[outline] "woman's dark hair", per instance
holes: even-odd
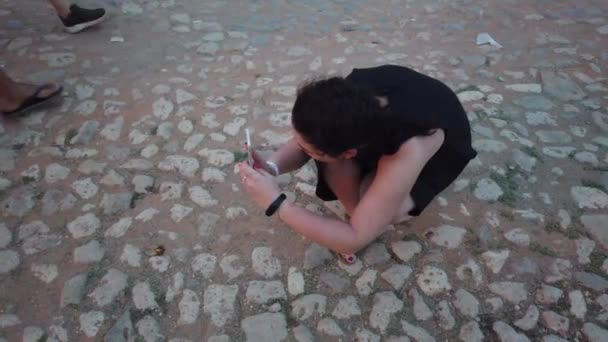
[[[306,84],[299,89],[292,113],[292,123],[295,130],[309,143],[325,154],[335,157],[347,150],[353,148],[369,147],[385,154],[393,154],[404,140],[399,141],[404,132],[416,129],[415,135],[425,134],[429,130],[420,129],[407,125],[400,124],[401,120],[390,111],[390,107],[383,108],[371,89],[361,86],[341,77],[332,77],[325,79],[315,80]]]

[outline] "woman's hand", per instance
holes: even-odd
[[[254,149],[246,145],[246,149],[251,151],[252,156],[253,160],[253,165],[252,165],[254,169],[260,169],[265,171],[271,175],[275,176],[279,176],[278,175],[276,171],[278,170],[273,169],[265,159]]]
[[[247,162],[240,162],[238,167],[242,183],[250,196],[257,205],[263,209],[267,209],[270,205],[280,194],[280,189],[274,177],[263,169],[257,170],[249,166]]]

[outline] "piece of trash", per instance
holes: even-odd
[[[161,256],[165,253],[165,249],[164,246],[160,245],[159,246],[155,246],[147,249],[145,250],[145,254],[148,256]]]
[[[112,36],[110,42],[122,42],[120,43],[124,42],[124,38],[123,37],[115,36],[113,38]]]
[[[497,48],[502,48],[502,46],[487,33],[479,33],[476,40],[476,44],[478,45],[482,45],[489,44]]]

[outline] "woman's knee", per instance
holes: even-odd
[[[415,208],[415,204],[411,195],[408,195],[404,201],[401,204],[391,223],[396,224],[401,223],[410,219],[412,217],[408,214]],[[362,198],[368,190],[371,185],[373,181],[375,176],[375,172],[371,172],[365,176],[361,182],[360,186],[359,191],[360,198]]]
[[[412,218],[410,217],[413,217],[408,214],[415,208],[415,204],[411,195],[408,195],[407,197],[402,203],[397,213],[393,219],[392,223],[394,224],[398,224],[408,220]]]
[[[323,173],[325,178],[330,184],[335,183],[339,181],[345,181],[349,183],[356,181],[358,182],[359,173],[359,168],[355,161],[349,160],[341,160],[336,162],[326,163],[323,166]]]
[[[360,198],[364,198],[363,197],[368,190],[372,183],[375,177],[375,171],[373,171],[364,176],[360,184],[359,188],[359,192]]]
[[[353,214],[354,210],[358,203],[359,199],[359,191],[360,175],[359,166],[353,161],[347,160],[325,164],[324,167],[323,174],[325,178],[325,181],[349,214]]]

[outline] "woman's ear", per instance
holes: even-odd
[[[358,152],[357,149],[351,148],[353,149],[349,149],[342,153],[342,158],[347,159],[352,159],[356,157]]]

